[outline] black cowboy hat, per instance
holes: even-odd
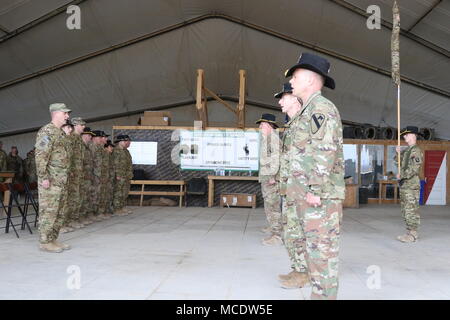
[[[284,84],[283,83],[282,89],[283,90],[279,92],[274,94],[274,98],[278,99],[282,98],[283,94],[286,93],[290,93],[290,95],[293,91],[293,89],[290,83],[288,82]]]
[[[276,117],[275,115],[266,113],[267,114],[263,114],[260,119],[255,122],[257,124],[262,123],[260,122],[265,122],[269,123],[273,126],[277,128],[279,127],[277,123],[276,122]]]
[[[112,141],[108,139],[106,145],[105,143],[104,148],[106,148],[110,146],[115,147],[115,145],[111,142]]]
[[[403,136],[405,134],[412,133],[420,136],[423,137],[423,134],[420,132],[418,127],[414,126],[407,126],[400,134],[400,136]]]
[[[335,89],[335,81],[328,75],[330,70],[330,63],[325,58],[309,53],[304,53],[300,55],[300,56],[297,64],[286,70],[285,75],[286,77],[290,77],[296,69],[300,68],[309,70],[319,74],[323,76],[325,79],[324,87],[325,86],[331,89]]]
[[[121,141],[131,141],[131,138],[127,135],[118,135],[115,140],[114,143],[117,143]]]
[[[82,134],[88,134],[92,136],[94,136],[94,133],[91,131],[90,127],[85,127],[83,130]]]

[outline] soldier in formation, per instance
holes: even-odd
[[[417,137],[421,135],[418,128],[414,126],[408,126],[401,134],[408,146],[405,150],[401,151],[400,158],[400,173],[396,176],[399,180],[400,190],[401,211],[406,225],[406,234],[397,237],[398,240],[405,243],[409,243],[416,242],[418,238],[418,230],[420,223],[419,207],[420,189],[420,180],[419,176],[421,167],[423,162],[423,154],[421,150],[417,145]],[[394,161],[398,161],[396,153]],[[400,152],[400,148],[397,146],[397,152]]]
[[[260,161],[259,180],[264,201],[264,208],[269,227],[270,236],[262,240],[263,245],[274,245],[281,244],[281,231],[282,229],[280,196],[279,191],[278,176],[277,176],[279,164],[279,139],[277,130],[278,126],[275,115],[271,114],[263,114],[260,119],[256,121],[261,131],[260,152]]]

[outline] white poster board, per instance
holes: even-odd
[[[237,171],[259,171],[259,131],[250,131],[226,130],[222,131],[216,130],[180,130],[180,165],[182,170],[213,170],[219,168],[226,170]]]
[[[157,142],[144,142],[132,141],[128,150],[132,157],[132,163],[136,165],[157,165]]]

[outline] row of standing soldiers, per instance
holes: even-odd
[[[133,174],[131,155],[127,149],[132,141],[125,135],[116,136],[115,146],[109,141],[105,132],[98,130],[92,132],[81,118],[74,118],[68,122],[70,110],[62,102],[50,105],[52,121],[40,129],[37,135],[35,147],[39,197],[39,218],[40,246],[41,250],[49,252],[60,252],[71,247],[56,240],[61,232],[68,232],[94,222],[110,218],[113,215],[127,215],[132,211],[125,207]]]

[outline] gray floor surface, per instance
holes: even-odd
[[[289,272],[289,261],[283,246],[263,246],[260,241],[265,235],[259,230],[266,225],[263,209],[221,208],[136,207],[135,214],[123,217],[114,217],[60,237],[74,248],[59,254],[46,253],[39,250],[37,229],[31,236],[26,230],[19,231],[20,240],[13,233],[5,234],[0,229],[0,299],[198,299],[202,300],[229,299],[309,299],[310,288],[286,290],[280,287],[276,275]],[[398,205],[367,205],[357,209],[345,209],[344,214],[340,256],[340,285],[338,299],[450,299],[450,208],[446,206],[431,206],[421,207],[422,224],[419,243],[404,244],[395,240],[396,236],[403,233],[404,227]]]

